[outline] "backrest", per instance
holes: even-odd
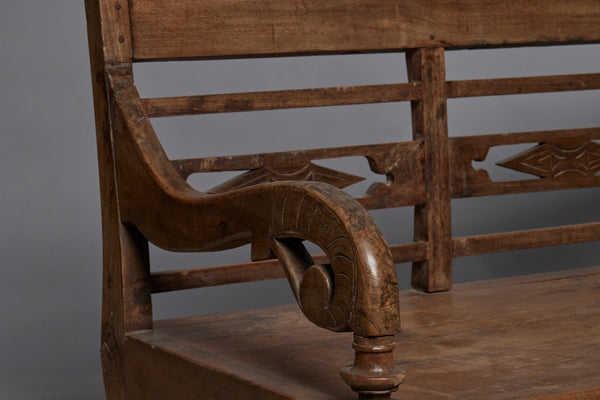
[[[358,201],[368,209],[415,205],[415,243],[391,246],[395,262],[413,261],[413,286],[430,292],[450,289],[452,257],[600,239],[600,224],[594,223],[531,231],[453,238],[451,231],[450,201],[455,198],[600,186],[600,128],[529,132],[449,138],[446,106],[449,98],[596,89],[600,89],[600,74],[590,74],[455,81],[446,81],[444,54],[448,49],[593,43],[600,43],[600,3],[596,0],[495,1],[345,0],[128,0],[87,0],[89,19],[96,21],[105,48],[95,50],[104,65],[159,60],[203,59],[381,52],[406,52],[409,83],[143,99],[149,118],[184,115],[387,102],[412,101],[413,141],[406,142],[242,156],[171,160],[184,179],[193,173],[234,170],[250,171],[211,190],[215,193],[232,190],[249,184],[282,179],[315,179],[343,187],[354,179],[338,171],[324,171],[310,161],[321,159],[354,156],[366,156],[374,173],[387,175],[389,182],[373,186]],[[271,267],[277,262],[268,262],[225,267],[220,273],[208,270],[157,273],[152,276],[152,292],[156,292],[285,276]],[[502,165],[533,175],[531,180],[495,182],[472,166],[472,161],[484,159],[491,147],[532,142],[530,151],[505,161]]]

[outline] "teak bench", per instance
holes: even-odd
[[[600,128],[575,129],[448,138],[447,109],[448,98],[600,89],[600,74],[446,81],[444,55],[450,49],[600,43],[600,2],[596,0],[559,1],[415,0],[86,0],[100,175],[104,253],[102,332],[101,352],[106,392],[109,399],[334,399],[353,397],[350,387],[365,399],[456,399],[600,399],[600,268],[596,268],[451,286],[452,257],[600,239],[600,223],[456,238],[451,235],[450,204],[456,198],[600,186]],[[168,160],[148,119],[170,116],[402,101],[411,101],[413,140],[406,142],[240,156]],[[133,82],[132,63],[141,61],[343,54],[363,52],[405,52],[409,83],[141,99]],[[210,316],[152,321],[152,293],[282,277],[287,277],[299,305]],[[251,244],[252,263],[186,271],[150,272],[148,242],[171,251],[215,251]],[[389,246],[366,210],[402,206],[415,206],[414,243]],[[366,157],[373,172],[387,176],[387,182],[373,185],[364,196],[355,199],[340,189],[354,182],[356,177],[316,165],[313,160],[353,156]],[[506,166],[532,175],[531,179],[497,183],[471,163],[485,158],[491,147],[531,142],[531,149],[502,163]],[[185,183],[192,173],[246,170],[239,176],[203,194]],[[413,262],[412,291],[399,293],[394,263]],[[302,242],[314,242],[325,254],[312,257]]]

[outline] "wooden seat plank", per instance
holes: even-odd
[[[401,291],[402,332],[396,336],[395,358],[407,372],[406,380],[392,397],[396,399],[598,399],[600,383],[600,266],[582,269],[532,275],[482,282],[457,284],[452,291],[427,295],[416,291]],[[188,360],[202,370],[218,370],[221,376],[233,376],[253,383],[248,388],[259,388],[275,398],[314,399],[340,399],[353,397],[350,390],[337,376],[339,366],[352,363],[352,354],[348,350],[351,334],[338,334],[322,330],[309,323],[294,305],[155,322],[154,331],[142,331],[128,335],[135,346],[150,346]],[[194,379],[201,379],[202,374],[195,374]]]

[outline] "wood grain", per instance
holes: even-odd
[[[301,1],[257,0],[85,0],[99,163],[103,231],[102,360],[106,394],[110,400],[158,398],[330,399],[348,397],[348,384],[362,400],[387,400],[405,378],[400,363],[409,373],[397,397],[405,399],[590,399],[599,397],[599,268],[456,286],[454,291],[429,295],[414,291],[403,294],[404,331],[399,336],[398,293],[394,262],[413,261],[412,286],[429,292],[450,290],[452,257],[600,239],[600,222],[452,239],[450,198],[599,186],[598,128],[578,129],[448,138],[447,98],[600,89],[600,74],[587,74],[456,81],[446,81],[444,56],[447,49],[588,43],[600,43],[600,2],[593,0],[558,1],[387,0]],[[150,124],[150,117],[315,107],[411,100],[413,138],[410,142],[169,161]],[[141,99],[133,82],[132,63],[138,61],[333,54],[406,51],[409,83]],[[274,278],[286,276],[304,317],[288,308],[175,320],[153,324],[151,293]],[[150,273],[147,241],[171,251],[218,251],[251,243],[250,259],[259,262],[206,269]],[[385,208],[415,204],[415,243],[389,247],[366,209]],[[521,143],[542,144],[501,164],[507,167],[538,175],[540,179],[493,183],[486,171],[473,169],[473,161],[485,160],[491,147]],[[386,175],[386,182],[376,182],[357,200],[338,189],[361,178],[315,165],[313,160],[365,156],[373,173]],[[205,194],[190,187],[185,181],[193,172],[244,170],[241,176]],[[302,241],[311,241],[323,249],[324,255],[310,256]],[[353,331],[346,343],[332,331]],[[539,166],[555,159],[564,162],[547,168]],[[350,341],[355,353],[351,362]]]
[[[563,75],[509,78],[470,80],[450,81],[446,83],[447,98],[453,98],[487,96],[519,94],[551,92],[586,90],[600,89],[600,74],[577,74],[573,75]]]
[[[600,177],[593,175],[574,176],[570,174],[559,176],[552,178],[497,182],[492,181],[487,171],[474,168],[473,161],[484,161],[491,147],[525,143],[544,143],[555,144],[559,147],[574,148],[592,140],[600,140],[600,128],[585,128],[577,129],[484,135],[450,138],[450,144],[452,159],[452,198],[506,194],[591,187],[600,186]]]
[[[371,184],[364,195],[355,198],[365,208],[372,209],[405,206],[425,203],[425,188],[423,180],[423,141],[418,141],[343,147],[269,153],[174,160],[170,162],[183,179],[187,179],[192,173],[240,170],[249,170],[245,178],[254,177],[256,182],[249,182],[249,178],[243,181],[249,186],[267,181],[288,180],[306,176],[300,172],[306,170],[314,160],[359,156],[366,158],[372,172],[386,176],[386,183],[376,182]],[[235,177],[233,181],[224,183],[218,187],[217,192],[227,191],[240,182],[240,177]],[[333,171],[320,180],[335,184],[342,171]],[[319,180],[318,176],[312,175],[309,180]],[[264,168],[264,173],[259,173]]]
[[[453,257],[457,257],[503,251],[507,251],[547,246],[550,246],[600,240],[600,223],[590,223],[574,225],[503,233],[488,235],[482,235],[457,238],[453,239]]]
[[[85,4],[94,108],[100,191],[102,228],[102,260],[103,266],[102,287],[101,357],[106,396],[112,400],[125,400],[130,398],[127,389],[127,367],[122,350],[126,332],[131,330],[148,329],[152,327],[152,307],[149,289],[149,267],[147,255],[147,243],[135,230],[131,230],[121,224],[118,203],[116,176],[114,168],[115,156],[113,152],[114,140],[114,131],[110,122],[109,89],[106,77],[108,64],[118,64],[131,60],[131,48],[129,20],[127,3],[114,0],[100,2],[92,0],[86,0]]]
[[[408,374],[406,380],[391,398],[409,400],[477,400],[486,399],[495,400],[518,399],[538,400],[595,399],[599,392],[600,378],[598,374],[600,347],[600,267],[590,268],[455,285],[452,291],[432,294],[409,291],[401,292],[401,310],[403,317],[403,331],[396,336],[395,357]],[[133,362],[136,374],[146,377],[140,381],[151,381],[157,368],[154,357],[181,357],[188,364],[178,368],[187,387],[201,387],[206,380],[205,397],[212,398],[214,391],[227,390],[227,386],[217,386],[204,375],[211,373],[248,382],[236,395],[241,398],[255,390],[264,390],[274,398],[313,399],[344,399],[353,397],[333,367],[350,361],[344,350],[353,337],[321,330],[309,324],[297,310],[297,305],[156,322],[155,330],[129,334],[137,349]],[[140,396],[145,399],[154,389],[170,400],[167,390],[153,383],[148,388],[138,385]],[[194,398],[194,391],[178,394],[180,399]],[[156,347],[153,352],[138,349]]]
[[[450,249],[451,237],[451,219],[450,202],[451,198],[449,148],[447,117],[447,101],[445,95],[445,66],[444,51],[441,47],[434,49],[422,49],[407,53],[408,76],[411,82],[420,81],[423,86],[424,93],[423,100],[411,102],[412,111],[413,139],[423,140],[424,168],[424,177],[426,192],[426,203],[415,207],[414,240],[428,242],[428,253],[427,260],[413,263],[412,280],[413,287],[430,292],[449,290],[452,285],[452,258]]]
[[[600,4],[594,0],[527,2],[509,0],[500,2],[488,0],[477,1],[465,0],[448,1],[436,0],[425,2],[417,0],[347,0],[343,2],[256,0],[249,2],[226,0],[211,2],[199,0],[131,0],[131,20],[135,60],[263,56],[301,54],[385,51],[431,47],[456,48],[577,42],[599,42],[600,38],[597,23],[600,13]]]
[[[579,177],[583,176],[592,177],[596,175],[600,170],[600,144],[589,140],[571,140],[567,142],[541,143],[530,148],[518,154],[496,163],[497,165],[542,178]]]
[[[422,96],[422,89],[418,81],[413,83],[323,88],[221,94],[173,97],[151,98],[142,99],[149,118],[189,115],[283,109],[309,107],[316,107],[419,100]],[[452,81],[446,83],[447,98],[502,95],[582,90],[600,89],[600,74],[569,75]]]
[[[220,94],[174,97],[152,98],[143,99],[145,110],[150,118],[190,115],[282,109],[374,103],[395,102],[414,100],[421,98],[421,86],[417,83],[407,83],[403,84],[389,84],[303,89],[256,92]]]
[[[250,243],[252,260],[265,260],[276,256],[284,267],[289,283],[305,316],[320,327],[335,331],[351,331],[365,343],[355,350],[356,358],[350,369],[356,378],[348,382],[355,391],[367,395],[375,391],[384,400],[400,384],[403,371],[395,367],[391,351],[382,352],[379,347],[381,342],[386,340],[399,330],[397,279],[390,251],[381,233],[366,210],[345,192],[323,182],[276,182],[254,186],[217,195],[207,195],[190,188],[176,171],[166,156],[147,117],[130,73],[116,67],[107,71],[111,92],[111,121],[115,131],[114,146],[116,173],[119,177],[118,195],[121,224],[135,226],[145,239],[164,249],[175,251],[218,251]],[[323,249],[330,262],[325,265],[316,265],[302,244],[302,240],[309,240]],[[150,282],[144,267],[135,264],[135,270],[142,276],[133,282],[144,286]],[[143,299],[129,299],[128,304],[140,304]]]
[[[197,268],[174,271],[153,272],[151,280],[152,293],[158,293],[197,288],[255,281],[286,278],[285,271],[276,259],[256,262],[207,268]],[[389,246],[394,263],[402,263],[427,259],[427,243],[411,243],[409,244]],[[328,257],[324,254],[312,255],[313,261],[317,264],[328,263]]]

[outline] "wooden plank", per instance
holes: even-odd
[[[468,191],[463,191],[453,198],[466,197],[500,195],[511,194],[530,193],[546,191],[553,191],[596,187],[600,186],[600,177],[595,176],[591,177],[571,177],[517,181],[495,182],[486,183],[482,181],[470,183]]]
[[[569,91],[600,89],[600,74],[576,74],[572,75],[509,78],[472,80],[448,81],[446,85],[448,98],[470,97],[534,93]]]
[[[228,0],[213,1],[195,0],[130,0],[134,53],[135,60],[262,56],[290,54],[338,53],[394,50],[429,47],[469,48],[475,47],[600,41],[600,4],[595,0],[575,0],[567,2],[560,0],[531,1],[509,0],[500,2],[489,0],[474,1],[470,0],[433,0],[425,2],[418,0],[347,0],[343,2],[259,0],[250,1]]]
[[[153,273],[151,279],[151,293],[158,293],[238,283],[285,278],[285,272],[277,259],[258,262],[199,269],[190,269],[175,271],[166,271]],[[396,245],[390,247],[394,263],[401,263],[425,259],[427,251],[427,243],[414,243],[402,245]],[[329,259],[323,254],[313,255],[314,262],[318,264],[327,263]]]
[[[570,129],[536,131],[505,133],[471,136],[451,137],[451,143],[457,150],[473,152],[477,148],[526,143],[551,142],[559,142],[565,140],[600,140],[600,127],[592,127],[588,128]]]
[[[426,194],[426,203],[415,207],[414,240],[428,243],[428,253],[427,260],[413,263],[412,286],[429,292],[449,290],[452,284],[451,225],[450,201],[451,197],[450,176],[449,145],[447,119],[447,101],[445,95],[445,65],[443,48],[422,49],[407,53],[407,63],[409,80],[422,82],[424,95],[422,101],[415,101],[411,103],[412,110],[413,138],[423,141],[424,167],[424,175]]]
[[[416,242],[411,244],[401,245],[396,245],[390,246],[394,263],[402,263],[416,261],[422,261],[427,259],[428,253],[428,243],[424,242]]]
[[[489,253],[558,245],[600,240],[600,223],[589,223],[587,224],[582,224],[531,230],[501,233],[497,234],[462,237],[453,239],[453,257],[458,257]]]
[[[582,390],[578,390],[568,393],[559,394],[554,396],[547,397],[547,396],[542,397],[538,397],[529,400],[600,400],[600,388],[593,388],[595,389]]]
[[[127,342],[125,352],[131,367],[129,373],[131,380],[129,387],[130,398],[139,399],[188,400],[203,398],[212,399],[295,400],[291,389],[283,389],[284,395],[275,393],[267,387],[274,383],[283,388],[289,383],[286,379],[266,378],[258,371],[252,371],[246,363],[234,361],[189,345],[185,340],[180,340],[164,335],[158,334],[154,336],[155,341],[150,349],[145,342],[132,335]],[[314,394],[310,388],[304,388],[303,394]]]
[[[277,260],[268,260],[259,262],[200,269],[191,269],[175,271],[169,271],[153,273],[151,280],[151,289],[152,293],[158,293],[230,284],[284,278],[286,277],[285,272]]]
[[[391,398],[409,400],[458,400],[553,399],[594,399],[600,388],[599,362],[600,346],[600,299],[597,288],[600,283],[600,267],[582,269],[455,285],[452,291],[430,295],[413,291],[402,291],[400,297],[402,332],[396,336],[395,357],[407,373],[407,378]],[[352,394],[340,379],[337,371],[350,361],[352,336],[321,330],[306,320],[295,305],[162,321],[157,321],[154,330],[129,334],[129,338],[139,346],[152,348],[151,354],[169,354],[188,361],[189,367],[177,366],[178,375],[200,390],[205,379],[207,389],[202,393],[209,398],[215,389],[214,381],[247,380],[248,388],[235,387],[241,391],[264,390],[285,398],[290,396],[298,400],[352,398]],[[184,399],[197,397],[197,392],[177,397]],[[144,370],[142,360],[137,360],[138,370]],[[209,378],[198,370],[213,371]]]
[[[174,97],[152,98],[142,99],[149,118],[189,115],[267,110],[359,104],[408,101],[418,99],[423,95],[419,83],[407,83],[405,84],[391,84],[339,87],[254,92]]]
[[[474,160],[479,161],[485,160],[491,147],[516,144],[529,143],[533,146],[539,142],[555,144],[560,147],[571,148],[576,147],[591,141],[600,139],[600,127],[578,129],[526,132],[459,137],[450,138],[450,144],[452,156],[452,197],[456,198],[542,191],[591,187],[600,186],[600,176],[580,176],[573,174],[567,174],[554,178],[534,179],[514,181],[495,182],[491,180],[487,171],[475,169],[472,164]],[[596,163],[595,154],[590,154],[587,160],[592,163]]]

